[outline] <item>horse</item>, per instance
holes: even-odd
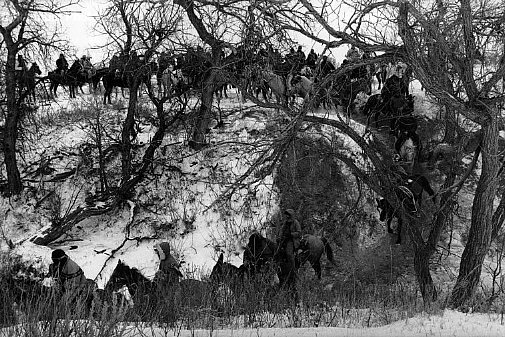
[[[37,63],[33,62],[31,66],[28,70],[20,71],[18,74],[17,80],[19,91],[19,95],[21,98],[28,97],[28,99],[32,98],[34,103],[36,101],[35,90],[36,85],[35,78],[36,75],[41,75],[41,71]]]
[[[270,88],[275,95],[277,100],[277,103],[286,106],[288,105],[287,86],[286,88],[285,80],[282,76],[275,73],[271,71],[265,70],[260,70],[258,75],[261,80],[264,81],[265,85]]]
[[[367,116],[367,121],[366,126],[369,127],[372,119],[374,120],[375,127],[379,127],[379,118],[382,114],[386,117],[385,120],[389,120],[390,132],[394,135],[400,128],[408,129],[407,123],[412,125],[410,126],[417,128],[417,122],[414,123],[411,119],[407,119],[406,117],[411,115],[414,110],[414,100],[412,94],[406,97],[398,95],[392,96],[390,97],[382,94],[375,94],[370,96],[361,111],[362,114]]]
[[[153,282],[143,275],[138,269],[130,267],[119,260],[104,289],[106,293],[116,292],[125,286],[128,288],[129,292],[134,299],[137,297],[143,296],[154,292],[155,286]]]
[[[134,305],[149,308],[153,308],[160,301],[165,301],[169,296],[173,301],[173,296],[179,287],[179,279],[182,275],[177,269],[173,268],[169,272],[165,273],[158,271],[152,281],[143,275],[138,269],[130,267],[119,260],[104,289],[105,293],[110,294],[118,291],[125,286],[131,295]]]
[[[76,96],[75,91],[77,87],[82,87],[82,85],[88,81],[88,74],[84,70],[80,61],[76,60],[72,65],[69,70],[65,73],[61,73],[54,71],[48,73],[48,77],[50,81],[50,92],[55,98],[57,95],[57,89],[59,85],[69,85],[70,98],[75,98]]]
[[[422,204],[422,195],[425,190],[432,198],[435,194],[435,193],[426,177],[422,175],[416,174],[414,175],[409,175],[405,180],[405,184],[399,186],[395,188],[395,193],[405,210],[414,216],[417,216],[418,209]],[[392,206],[386,198],[378,199],[377,197],[377,209],[379,212],[379,217],[380,221],[386,221],[388,233],[393,233],[391,226],[392,218],[397,217],[397,235],[396,244],[401,244],[401,231],[403,223],[399,211]],[[435,198],[433,198],[433,203],[436,204]]]
[[[163,96],[169,96],[173,94],[178,97],[182,96],[182,95],[186,96],[188,91],[191,89],[188,79],[182,73],[181,69],[176,69],[171,66],[166,68],[161,76],[161,86],[159,90],[160,95],[163,90]]]
[[[224,262],[224,257],[222,252],[213,268],[209,278],[209,281],[213,295],[213,297],[221,307],[228,303],[237,299],[244,293],[245,288],[246,271],[243,265],[239,267],[227,262]]]
[[[307,99],[313,92],[313,83],[310,79],[305,76],[301,75],[297,75],[292,78],[291,83],[292,87],[290,93],[292,95],[296,95],[304,99]]]
[[[224,257],[222,252],[218,259],[211,272],[209,279],[211,283],[233,282],[239,280],[243,279],[244,275],[244,266],[238,267],[228,262],[224,262]]]
[[[91,81],[93,89],[95,92],[97,89],[101,79],[109,72],[109,68],[107,67],[103,67],[105,68],[101,68],[97,69],[91,77]]]
[[[260,70],[259,74],[259,78],[265,82],[266,86],[270,88],[277,98],[277,103],[287,106],[289,97],[298,96],[305,99],[309,97],[313,90],[313,83],[306,77],[301,75],[297,75],[292,77],[290,76],[285,80],[282,76],[270,71],[266,70]],[[292,87],[288,88],[286,85],[289,80]]]
[[[384,198],[376,198],[377,204],[377,209],[379,212],[379,220],[383,222],[386,221],[387,227],[387,232],[391,234],[394,232],[391,226],[392,221],[395,216],[397,220],[397,235],[396,244],[401,244],[401,237],[402,219],[398,211],[394,209],[392,205]]]
[[[102,80],[105,90],[103,104],[111,103],[111,95],[114,87],[129,88],[134,76],[139,76],[140,84],[144,83],[150,91],[151,87],[151,83],[150,81],[152,70],[152,63],[141,66],[134,71],[136,72],[142,69],[142,72],[135,74],[129,71],[122,71],[118,69],[110,69],[109,67],[109,72],[103,76]]]
[[[351,114],[354,109],[354,101],[359,93],[364,91],[367,95],[371,94],[370,89],[369,80],[364,78],[352,79],[346,76],[344,76],[334,80],[334,85],[327,89],[323,89],[316,95],[319,99],[324,101],[324,96],[325,92],[336,108],[339,105],[344,107],[347,120],[349,120]]]
[[[246,65],[243,70],[239,73],[241,86],[240,86],[242,93],[242,100],[245,101],[245,93],[252,93],[258,100],[260,92],[263,96],[263,100],[267,102],[271,97],[270,93],[269,88],[265,82],[260,76],[259,72],[255,70],[256,66]]]
[[[327,239],[323,237],[319,237],[310,234],[306,234],[302,236],[300,241],[300,245],[299,249],[303,250],[297,255],[297,268],[299,268],[305,264],[308,261],[314,270],[318,279],[321,280],[322,276],[321,265],[320,260],[323,253],[326,252],[327,259],[334,265],[336,264],[334,258],[333,251]]]
[[[250,237],[243,256],[243,267],[251,279],[257,276],[270,277],[272,270],[277,275],[280,288],[286,289],[294,300],[298,303],[298,293],[296,288],[297,272],[290,263],[285,251],[279,247],[276,243],[258,233],[253,233]]]

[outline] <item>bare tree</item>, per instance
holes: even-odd
[[[240,46],[255,53],[261,44],[276,45],[289,38],[283,28],[285,22],[296,23],[298,27],[302,27],[306,30],[311,29],[300,5],[293,6],[288,9],[283,2],[269,1],[237,1],[233,0],[207,1],[185,0],[174,0],[174,4],[179,5],[186,13],[187,17],[201,40],[211,48],[210,61],[212,65],[205,75],[201,91],[201,102],[194,124],[190,144],[193,148],[198,149],[206,145],[205,136],[212,118],[212,111],[213,94],[216,88],[216,82],[223,76],[222,72],[226,65],[223,64],[223,52],[226,47],[233,49]]]
[[[146,76],[150,78],[151,68],[150,62],[154,54],[161,45],[177,31],[180,20],[179,14],[174,8],[165,4],[124,0],[118,0],[113,2],[98,19],[98,23],[114,43],[119,47],[120,53],[121,70],[127,77],[129,88],[129,98],[128,111],[123,124],[121,139],[122,167],[122,184],[130,179],[132,162],[131,147],[131,138],[134,133],[135,116],[138,108],[138,93],[142,78]],[[135,55],[143,54],[141,59]]]
[[[475,172],[477,159],[481,157],[482,165],[473,203],[470,234],[461,262],[460,273],[451,298],[452,305],[457,308],[470,298],[479,280],[483,260],[493,237],[497,234],[503,223],[504,199],[500,198],[500,205],[495,212],[493,205],[497,197],[498,173],[499,164],[498,131],[502,125],[501,114],[503,110],[503,77],[505,73],[505,63],[503,53],[503,9],[498,2],[490,1],[474,4],[469,1],[454,2],[446,1],[354,3],[344,11],[346,5],[302,0],[296,2],[260,1],[264,15],[271,17],[270,8],[278,9],[272,20],[282,20],[282,29],[294,31],[323,44],[329,49],[350,43],[365,52],[377,52],[379,56],[371,59],[370,63],[401,58],[412,66],[416,77],[427,91],[445,107],[446,114],[445,141],[457,144],[456,131],[461,132],[463,128],[457,124],[456,112],[480,127],[479,144],[475,151],[472,163],[465,173],[458,175],[454,167],[462,166],[461,160],[465,155],[460,147],[451,168],[447,173],[440,193],[440,200],[431,224],[421,227],[420,221],[403,212],[402,217],[407,225],[408,233],[413,243],[414,255],[414,270],[425,302],[430,303],[437,296],[430,270],[430,258],[434,253],[442,231],[452,220],[450,215],[459,191],[471,172]],[[273,167],[300,129],[303,121],[330,125],[351,138],[362,150],[363,156],[373,169],[370,173],[351,154],[337,150],[332,154],[350,168],[354,175],[367,184],[372,190],[385,197],[397,208],[402,208],[394,192],[394,172],[390,169],[392,165],[390,151],[379,139],[367,140],[342,121],[309,116],[310,104],[306,104],[298,111],[296,118],[273,148],[265,152],[247,174]],[[295,23],[281,17],[291,9],[301,5],[312,23],[317,27],[313,31],[323,30],[331,37],[326,40]],[[340,25],[334,23],[340,13],[348,16],[351,9],[350,20]],[[420,231],[420,227],[431,228],[426,238]],[[335,79],[348,69],[343,69],[333,74]],[[492,56],[496,63],[488,63]]]
[[[2,147],[7,175],[7,193],[16,195],[22,191],[23,186],[18,167],[16,156],[16,146],[20,121],[22,116],[21,99],[16,93],[17,84],[16,69],[16,56],[23,51],[38,49],[46,56],[51,48],[56,48],[64,42],[55,29],[47,24],[48,20],[57,21],[59,16],[68,13],[69,7],[76,4],[79,0],[55,1],[57,0],[41,1],[30,0],[26,1],[11,0],[2,2],[3,14],[0,30],[3,39],[1,44],[5,45],[7,52],[5,66],[5,81],[7,116],[5,122]]]

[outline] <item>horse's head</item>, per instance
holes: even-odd
[[[236,280],[243,275],[244,267],[240,268],[233,265],[224,261],[223,253],[221,253],[219,258],[212,270],[210,277],[210,281],[213,283],[217,283],[228,282]]]
[[[210,277],[211,282],[219,282],[222,278],[224,274],[224,258],[223,253],[221,253],[218,259],[218,260],[212,270]]]
[[[106,288],[116,291],[122,287],[125,286],[129,288],[130,292],[134,293],[133,289],[150,284],[151,283],[146,277],[142,275],[138,269],[130,267],[119,260],[117,265],[112,274],[106,286]]]

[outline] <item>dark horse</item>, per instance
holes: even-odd
[[[389,122],[390,129],[391,133],[396,133],[401,127],[401,123],[397,120],[401,119],[404,121],[405,116],[411,116],[414,110],[414,100],[412,95],[403,96],[401,95],[388,96],[387,94],[375,94],[370,96],[361,111],[363,114],[367,116],[367,127],[370,125],[372,118],[376,127],[380,127],[384,124],[379,124],[379,118],[382,114],[384,116],[384,120]],[[417,128],[417,123],[414,127]]]
[[[354,101],[359,93],[363,92],[370,95],[370,82],[368,78],[352,78],[346,75],[344,75],[334,79],[332,85],[330,82],[328,86],[317,91],[316,96],[316,107],[318,107],[321,102],[325,103],[329,100],[336,106],[340,105],[344,108],[344,112],[348,120],[354,109]]]
[[[55,98],[57,95],[57,89],[59,85],[65,85],[69,86],[70,98],[76,98],[76,88],[80,87],[88,81],[88,76],[86,72],[83,68],[81,63],[77,59],[72,65],[69,70],[65,73],[60,73],[53,71],[48,73],[48,77],[50,81],[50,92]]]
[[[24,99],[25,97],[32,98],[34,103],[36,101],[35,90],[36,85],[35,76],[41,74],[41,71],[37,63],[34,62],[28,70],[17,72],[17,81],[20,95],[19,93],[20,98]]]
[[[404,185],[400,186],[395,189],[395,193],[405,210],[414,216],[417,216],[418,210],[418,206],[420,207],[422,203],[422,196],[424,190],[432,197],[436,194],[431,187],[429,182],[425,176],[416,174],[408,176]],[[380,215],[380,221],[386,221],[388,233],[394,233],[391,224],[393,217],[397,217],[397,237],[396,244],[401,244],[401,230],[403,223],[401,215],[398,209],[395,209],[386,199],[382,198],[383,199],[377,199],[377,209]],[[432,202],[436,203],[435,197]]]
[[[154,62],[139,65],[135,70],[131,70],[127,67],[122,67],[112,66],[113,61],[111,59],[111,66],[106,74],[101,78],[105,89],[104,98],[104,104],[111,103],[111,95],[114,87],[129,88],[133,84],[134,76],[136,76],[140,84],[144,83],[149,90],[151,90],[151,74],[156,73],[157,67],[156,63]]]
[[[164,320],[172,320],[177,316],[176,308],[176,304],[183,305],[187,305],[203,303],[206,292],[206,284],[201,281],[189,279],[179,281],[180,272],[174,268],[169,276],[158,271],[152,281],[143,275],[138,269],[130,267],[119,260],[118,263],[105,287],[104,293],[108,296],[126,286],[132,298],[134,312],[144,318],[153,318]],[[159,310],[167,305],[172,310]]]
[[[227,262],[224,262],[224,257],[222,253],[221,253],[216,263],[211,272],[209,279],[211,283],[234,283],[238,281],[242,282],[245,276],[245,269],[243,265],[239,267]]]
[[[299,248],[303,251],[297,255],[297,268],[301,267],[305,263],[308,261],[314,270],[318,279],[320,280],[322,276],[320,259],[323,253],[326,252],[327,259],[335,266],[333,251],[327,239],[323,237],[319,237],[310,234],[306,234],[302,236]]]
[[[245,267],[243,265],[239,267],[225,261],[222,252],[213,268],[209,278],[209,289],[211,293],[213,301],[217,303],[219,309],[224,309],[228,307],[234,307],[233,302],[240,298],[244,294],[246,293],[248,289],[245,282],[247,278]]]
[[[288,290],[294,300],[298,303],[298,294],[296,286],[297,273],[289,261],[289,259],[284,250],[279,247],[276,243],[258,233],[253,233],[250,237],[243,256],[243,264],[245,269],[249,276],[253,278],[257,276],[267,277],[271,276],[271,271],[274,271],[278,278],[280,287]]]

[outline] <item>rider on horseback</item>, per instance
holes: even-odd
[[[298,249],[300,245],[301,233],[301,228],[300,224],[295,217],[295,213],[293,209],[287,209],[284,213],[285,217],[285,221],[283,225],[281,230],[281,234],[279,240],[279,244],[280,250],[284,251],[289,262],[294,271],[296,265],[295,262],[295,254]]]
[[[56,61],[56,73],[63,75],[68,71],[69,65],[63,53],[61,53],[59,57]]]
[[[91,63],[91,56],[89,56],[83,55],[80,60],[80,65],[81,63],[82,70],[86,75],[88,79],[92,77],[93,73],[92,74],[93,66]]]
[[[313,70],[316,68],[316,64],[318,56],[317,55],[312,48],[306,59],[305,64],[307,66]]]
[[[170,250],[170,244],[167,242],[163,242],[156,245],[155,249],[160,259],[159,273],[161,278],[166,281],[167,284],[171,284],[178,283],[179,277],[183,276],[179,269],[179,264],[175,258],[171,255]]]
[[[79,265],[75,262],[61,249],[57,249],[52,252],[51,258],[53,262],[49,267],[49,275],[57,281],[64,295],[64,297],[67,303],[72,303],[76,304],[80,298],[85,298],[90,301],[92,292],[95,290],[95,284],[89,283]]]

